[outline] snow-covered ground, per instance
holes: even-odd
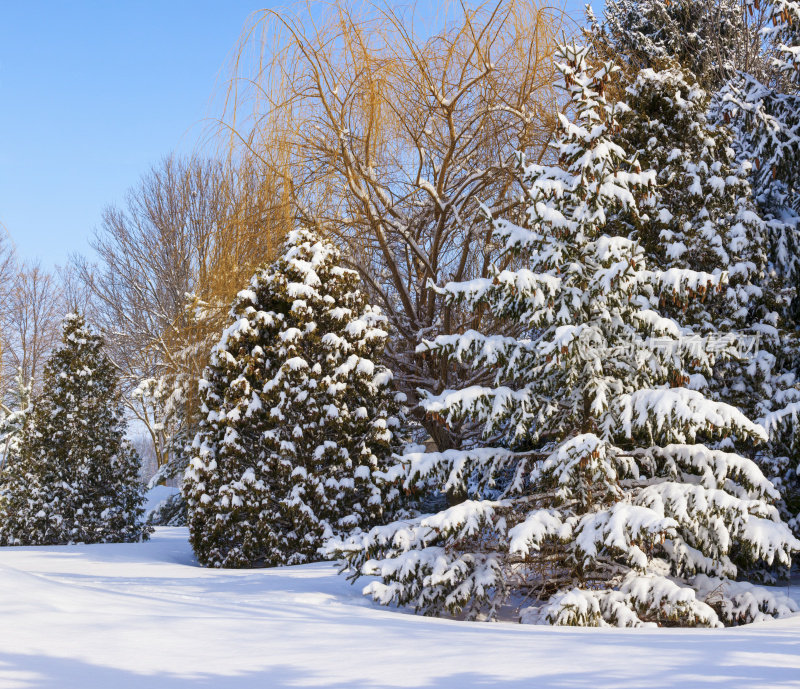
[[[359,689],[367,687],[429,687],[600,688],[800,687],[800,617],[728,630],[595,630],[470,623],[424,618],[375,607],[326,564],[267,570],[225,571],[198,568],[193,560],[185,529],[163,528],[146,544],[23,548],[0,548],[0,688],[137,689],[324,687]]]

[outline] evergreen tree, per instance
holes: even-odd
[[[467,416],[483,422],[488,445],[467,450],[411,455],[387,474],[411,489],[422,479],[438,479],[443,487],[458,486],[469,492],[469,500],[439,513],[372,529],[367,533],[329,543],[328,552],[346,560],[353,574],[380,577],[365,589],[377,602],[409,605],[426,614],[447,612],[481,618],[503,614],[503,607],[530,605],[518,612],[522,621],[561,624],[638,626],[647,623],[718,626],[783,614],[797,608],[789,599],[734,580],[740,564],[759,562],[789,565],[791,553],[800,547],[772,504],[778,494],[753,461],[733,453],[707,447],[703,442],[730,436],[757,442],[765,440],[765,431],[733,407],[681,386],[693,370],[711,372],[714,353],[681,346],[692,331],[657,310],[663,301],[683,303],[723,290],[728,275],[680,268],[648,269],[642,247],[610,224],[626,217],[638,219],[637,200],[651,192],[656,179],[612,140],[623,105],[611,106],[603,96],[614,68],[606,63],[593,73],[587,70],[587,50],[574,45],[561,48],[560,63],[577,121],[560,118],[559,167],[529,165],[529,229],[495,219],[493,230],[513,268],[495,270],[490,279],[445,285],[441,291],[449,300],[490,308],[499,317],[526,323],[529,337],[518,339],[471,331],[421,344],[423,352],[495,370],[495,385],[446,391],[425,398],[424,409],[451,423]]]
[[[45,366],[42,393],[35,398],[31,411],[22,431],[16,459],[8,468],[0,497],[0,542],[11,545],[31,545],[135,541],[147,537],[149,530],[140,523],[144,500],[138,474],[140,460],[125,438],[126,425],[116,370],[103,351],[103,340],[86,326],[82,317],[72,314],[64,318],[61,343]]]
[[[800,279],[800,70],[800,4],[796,0],[768,0],[764,4],[769,20],[764,31],[765,53],[770,67],[763,74],[739,73],[718,95],[714,108],[720,119],[729,123],[736,133],[736,145],[740,159],[752,161],[751,177],[759,207],[770,231],[770,267],[785,283],[788,294],[781,315],[784,323],[773,378],[776,384],[762,396],[762,421],[770,430],[770,444],[764,458],[770,476],[782,493],[784,511],[796,533],[800,535],[800,426],[796,423],[800,404],[800,299],[797,292]]]
[[[185,500],[179,492],[166,498],[152,509],[147,515],[146,521],[148,525],[155,526],[185,527],[187,525],[186,504]]]
[[[772,212],[776,220],[787,224],[796,231],[797,215],[800,210],[800,89],[800,3],[796,0],[764,0],[770,18],[764,31],[771,70],[766,74],[741,73],[723,89],[718,107],[720,116],[741,126],[742,155],[754,162],[754,184],[764,206]],[[791,261],[795,270],[797,242],[796,235],[792,235],[785,240],[783,261]]]
[[[722,299],[701,299],[693,301],[691,314],[681,316],[701,332],[741,332],[761,321],[776,322],[773,290],[765,289],[767,261],[767,229],[756,208],[748,180],[748,167],[737,162],[732,145],[732,135],[725,127],[713,125],[706,118],[710,97],[687,70],[672,65],[659,70],[645,69],[640,71],[626,90],[627,112],[621,117],[619,134],[614,138],[627,150],[634,152],[643,167],[656,171],[656,188],[648,201],[646,222],[632,223],[623,230],[637,238],[645,250],[649,262],[660,269],[687,268],[709,272],[727,271],[728,278]],[[665,304],[661,307],[676,316],[679,312]]]
[[[710,4],[707,0],[609,0],[605,7],[603,29],[615,52],[635,70],[656,67],[665,61],[676,60],[683,67],[691,71],[705,87],[718,88],[734,73],[748,49],[757,42],[743,12],[740,0],[716,0]]]
[[[800,60],[800,29],[800,4],[795,0],[747,0],[746,5],[764,8],[769,19],[762,33],[765,47],[761,60],[765,67],[757,73],[741,71],[723,87],[714,102],[714,112],[734,128],[739,157],[751,163],[752,182],[763,214],[768,219],[773,235],[773,262],[777,271],[795,287],[800,277]],[[794,306],[793,320],[800,322],[800,308]]]
[[[595,44],[609,49],[634,66],[656,67],[633,74],[627,97],[632,111],[623,119],[620,139],[625,146],[638,152],[642,165],[658,170],[658,188],[650,220],[638,229],[650,263],[660,268],[683,267],[703,270],[724,269],[730,272],[723,299],[693,301],[681,318],[703,334],[724,334],[731,344],[757,343],[746,361],[718,361],[709,380],[693,375],[691,385],[736,405],[770,429],[770,440],[754,456],[782,494],[779,508],[800,535],[800,438],[792,420],[800,405],[798,333],[800,302],[795,295],[798,276],[798,217],[792,205],[796,203],[797,115],[800,104],[774,86],[795,79],[794,57],[787,47],[794,39],[790,10],[782,2],[767,8],[774,26],[768,29],[776,59],[768,90],[753,75],[735,71],[737,67],[757,70],[763,77],[770,72],[768,55],[759,53],[759,3],[640,0],[620,0],[607,4],[604,31],[595,25]],[[710,98],[702,85],[723,89]],[[676,309],[665,303],[664,312],[674,316]]]
[[[385,316],[367,303],[356,272],[341,267],[337,248],[305,229],[291,232],[282,258],[254,274],[249,288],[239,293],[231,310],[231,323],[214,349],[200,385],[206,420],[194,443],[182,490],[187,499],[192,544],[201,563],[212,566],[243,567],[294,564],[321,559],[318,550],[325,538],[368,527],[393,517],[401,496],[395,488],[383,488],[374,477],[384,467],[398,441],[400,396],[391,392],[392,373],[378,363],[387,337]]]
[[[692,326],[695,333],[709,337],[720,355],[748,351],[745,358],[718,356],[712,376],[693,375],[688,385],[714,398],[735,404],[751,418],[763,420],[797,396],[793,375],[786,375],[792,364],[790,353],[797,343],[784,317],[790,296],[783,280],[771,266],[770,251],[773,227],[762,219],[748,180],[749,164],[738,162],[733,147],[733,135],[724,123],[712,124],[707,117],[710,98],[687,71],[673,66],[659,71],[642,69],[627,90],[629,111],[622,118],[618,139],[625,148],[636,151],[642,165],[657,171],[657,186],[647,210],[649,218],[634,229],[652,266],[662,269],[683,268],[713,272],[726,271],[729,277],[721,296],[710,300],[706,294],[686,302],[661,304],[662,312]],[[782,490],[788,487],[784,479],[790,462],[780,444],[771,443],[755,455],[764,470]],[[791,495],[781,503],[785,518],[794,518]],[[732,449],[730,439],[723,444]]]

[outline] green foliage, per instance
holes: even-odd
[[[0,542],[12,545],[32,545],[135,541],[147,537],[149,529],[141,524],[143,496],[138,476],[139,458],[125,438],[126,425],[115,368],[103,352],[103,339],[88,329],[80,316],[72,314],[64,319],[62,342],[46,365],[42,392],[35,400],[22,430],[16,460],[8,467],[0,497]]]
[[[188,505],[192,544],[203,565],[241,567],[295,564],[319,559],[318,549],[325,538],[368,527],[393,516],[401,496],[395,488],[383,486],[375,477],[397,445],[399,397],[392,392],[392,373],[378,363],[388,334],[380,310],[367,304],[357,273],[339,266],[339,254],[332,244],[308,231],[291,232],[283,257],[254,275],[249,288],[238,294],[231,311],[231,323],[214,349],[200,386],[205,422],[195,439],[183,486]]]
[[[559,165],[526,165],[528,205],[526,228],[499,217],[493,227],[506,268],[493,268],[488,279],[447,283],[439,289],[445,299],[474,308],[489,308],[497,319],[517,322],[527,337],[511,338],[487,331],[440,336],[419,346],[428,354],[494,374],[493,384],[466,386],[423,396],[422,408],[451,424],[467,419],[483,425],[485,446],[437,453],[408,453],[390,473],[411,490],[419,481],[436,481],[441,490],[463,491],[470,499],[435,514],[397,522],[328,544],[328,552],[343,559],[352,576],[375,576],[364,591],[383,604],[409,605],[426,614],[454,613],[484,620],[521,601],[530,601],[530,609],[518,609],[522,621],[558,624],[638,626],[652,624],[719,626],[727,621],[788,614],[795,604],[765,594],[763,606],[738,617],[735,581],[738,561],[787,567],[800,545],[778,515],[775,489],[751,459],[703,445],[732,435],[753,443],[766,441],[766,431],[735,408],[681,385],[692,369],[711,372],[717,355],[700,341],[695,352],[682,346],[694,333],[679,320],[663,315],[664,303],[683,303],[701,292],[718,297],[730,282],[714,250],[705,270],[652,266],[642,246],[626,230],[648,222],[646,211],[657,205],[657,170],[642,170],[633,152],[617,143],[627,105],[606,100],[615,66],[594,62],[586,48],[566,44],[557,55],[576,119],[561,118],[555,147]],[[700,588],[712,580],[734,616],[708,605]],[[707,170],[712,191],[716,165]]]

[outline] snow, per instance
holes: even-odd
[[[669,419],[674,427],[669,430],[676,435],[681,436],[680,425],[689,424],[686,437],[693,437],[697,428],[710,427],[731,432],[739,432],[763,441],[767,440],[768,436],[764,427],[750,421],[735,407],[707,399],[699,392],[682,388],[669,389],[644,389],[621,397],[622,425],[626,434],[630,437],[633,427],[645,428],[654,416],[659,431]]]
[[[800,682],[800,616],[724,630],[658,629],[574,629],[442,620],[404,614],[373,605],[327,563],[263,570],[221,570],[196,567],[184,528],[158,528],[150,543],[0,549],[0,689],[92,689],[96,688],[139,689],[322,687],[341,689],[376,687],[506,687],[522,689],[648,687],[654,689],[720,687],[797,687]],[[800,582],[791,591],[800,598]]]
[[[571,535],[569,527],[564,525],[557,511],[548,509],[539,509],[530,513],[525,520],[509,530],[509,552],[517,553],[524,557],[532,550],[538,550],[545,537],[554,535],[566,538]]]

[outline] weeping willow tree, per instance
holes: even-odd
[[[369,4],[356,11],[350,3],[335,0],[307,5],[295,14],[265,10],[254,15],[243,34],[235,56],[217,130],[218,140],[231,160],[246,160],[279,184],[279,196],[295,221],[337,240],[348,264],[359,272],[372,300],[386,311],[394,334],[387,352],[398,383],[413,402],[418,386],[435,391],[483,374],[455,369],[414,350],[420,338],[431,333],[458,333],[490,317],[485,311],[467,312],[441,298],[430,284],[486,276],[496,251],[485,218],[490,214],[522,219],[518,151],[540,161],[554,129],[558,107],[553,58],[557,40],[567,28],[562,11],[528,1],[496,0],[475,5],[443,4],[398,10],[383,4]],[[459,445],[469,431],[421,419],[441,450]]]

